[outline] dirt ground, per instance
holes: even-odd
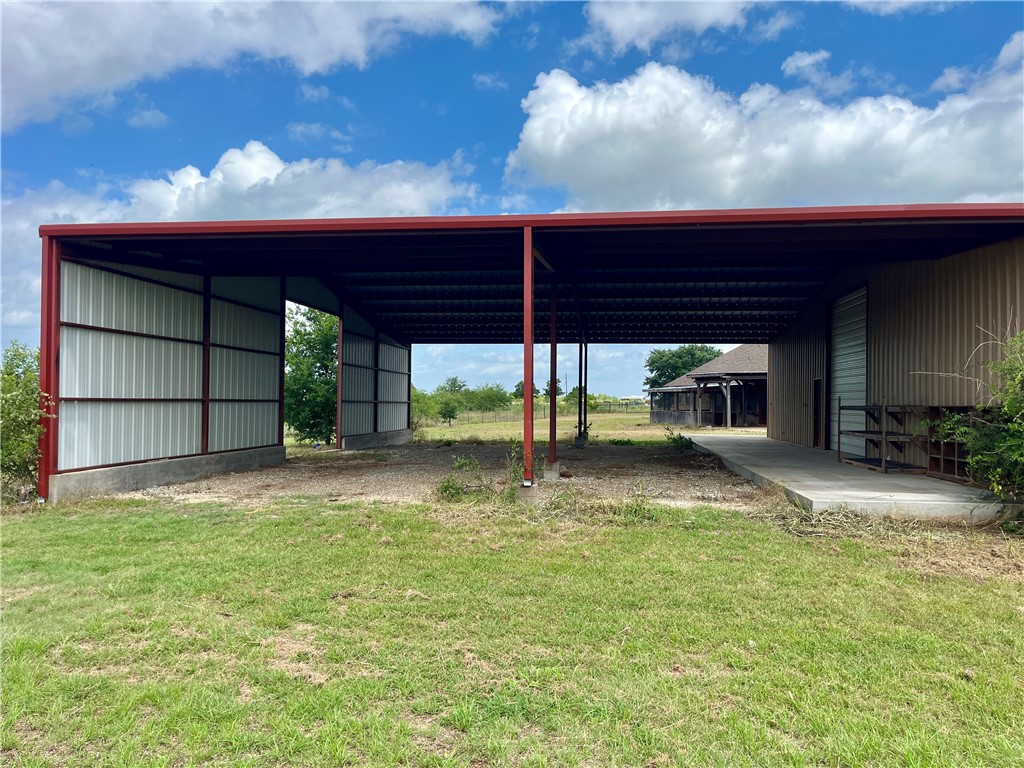
[[[639,496],[656,503],[685,506],[703,503],[740,511],[750,517],[763,520],[794,535],[820,541],[823,546],[834,546],[838,539],[854,539],[888,552],[898,564],[929,576],[957,575],[979,580],[994,578],[1024,584],[1024,538],[1004,534],[998,527],[975,529],[865,517],[842,511],[809,514],[790,505],[779,491],[762,489],[727,470],[716,456],[698,453],[679,454],[671,446],[613,445],[594,442],[583,449],[562,449],[559,456],[563,476],[558,481],[540,483],[542,501],[559,492],[576,492],[592,499],[619,500]],[[434,501],[438,482],[453,469],[456,458],[476,460],[482,480],[500,489],[507,480],[510,447],[500,444],[454,444],[419,443],[367,452],[294,449],[283,465],[144,490],[128,495],[189,503],[226,502],[256,509],[277,498],[316,497],[334,501],[355,500],[408,503]],[[536,468],[542,469],[545,455],[538,450]]]
[[[429,502],[441,478],[452,471],[456,458],[470,458],[478,462],[484,481],[500,485],[507,478],[510,447],[500,444],[439,444],[417,443],[367,452],[294,450],[286,464],[141,491],[132,495],[190,502],[223,501],[258,506],[269,497],[312,496],[331,499],[394,502]],[[755,485],[728,471],[717,457],[699,453],[680,454],[667,444],[663,447],[593,443],[584,448],[560,450],[561,476],[557,482],[540,483],[543,495],[575,488],[593,498],[620,499],[639,492],[654,502],[681,505],[705,503],[742,510],[755,508],[763,495]],[[544,453],[537,452],[536,466],[539,477],[544,465]]]

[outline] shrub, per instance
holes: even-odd
[[[687,452],[694,449],[694,444],[692,440],[685,435],[677,432],[670,427],[665,427],[666,434],[666,438],[671,445],[680,453]]]
[[[967,453],[967,466],[972,481],[985,486],[1001,497],[1016,499],[1024,498],[1024,331],[1003,343],[1003,358],[988,365],[993,375],[990,386],[991,404],[979,406],[972,414],[948,413],[932,425],[940,439],[962,442]]]
[[[8,502],[32,498],[37,481],[39,456],[39,439],[43,431],[39,420],[45,413],[40,406],[41,396],[39,385],[39,350],[14,341],[2,353],[2,380],[0,386],[0,477],[3,501]]]

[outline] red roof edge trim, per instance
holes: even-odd
[[[415,230],[511,230],[528,226],[542,230],[546,228],[685,225],[838,223],[962,219],[974,221],[1024,218],[1024,202],[1006,203],[970,203],[701,210],[510,215],[265,220],[227,221],[147,222],[92,224],[44,224],[39,227],[40,236],[65,237],[92,236],[144,236],[304,234]]]

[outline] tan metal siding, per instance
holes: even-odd
[[[986,365],[1000,356],[999,341],[1024,329],[1024,237],[930,262],[908,262],[882,265],[871,274],[869,312],[869,399],[876,403],[930,407],[972,406],[985,396],[990,378]],[[928,466],[924,440],[908,446],[903,456],[892,456],[920,466]],[[923,412],[908,417],[908,432],[924,435]]]
[[[978,384],[965,376],[989,381],[986,365],[1001,354],[997,340],[1021,331],[1024,308],[1024,238],[1020,238],[931,262],[907,262],[884,265],[873,271],[870,281],[869,326],[869,398],[876,402],[927,406],[968,406],[978,403]]]

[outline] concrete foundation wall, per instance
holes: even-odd
[[[283,445],[210,455],[154,461],[115,467],[77,471],[51,476],[49,502],[69,501],[81,498],[116,494],[159,485],[185,482],[202,477],[250,469],[262,466],[284,463],[285,451]]]
[[[360,435],[342,438],[342,450],[361,450],[408,443],[412,438],[412,429]]]

